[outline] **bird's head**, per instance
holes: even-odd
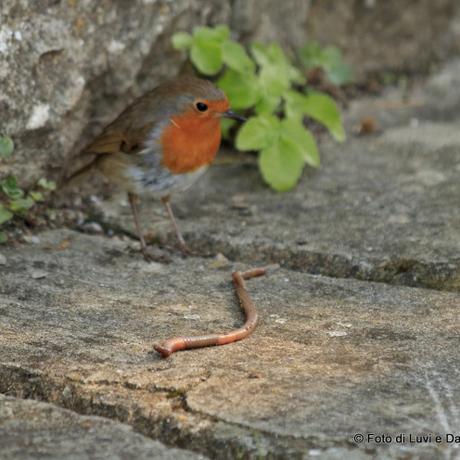
[[[221,118],[228,118],[240,121],[245,121],[245,118],[237,114],[230,109],[229,102],[224,92],[218,88],[210,81],[193,77],[182,77],[163,83],[160,88],[171,102],[173,112],[175,116],[183,117],[203,121]]]

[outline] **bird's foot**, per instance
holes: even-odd
[[[182,255],[186,257],[189,256],[193,255],[192,252],[188,246],[185,242],[186,241],[180,241],[178,245],[178,248]]]
[[[147,247],[140,249],[145,261],[150,262],[154,262],[166,264],[171,263],[172,259],[169,253],[155,246],[148,248]]]

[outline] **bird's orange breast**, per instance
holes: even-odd
[[[172,172],[176,174],[191,172],[212,162],[219,148],[221,139],[220,121],[217,117],[202,118],[192,114],[185,114],[171,118],[171,122],[165,129],[161,137],[161,141],[163,152],[163,165]]]

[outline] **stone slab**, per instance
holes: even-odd
[[[31,400],[22,400],[0,395],[0,457],[4,460],[32,460],[40,458],[61,460],[106,459],[114,460],[131,459],[161,459],[168,460],[205,459],[200,455],[169,447],[134,432],[130,426],[99,417],[78,415],[74,412],[60,408],[55,405]]]
[[[460,397],[458,343],[460,294],[317,276],[284,269],[247,283],[261,315],[260,325],[249,339],[232,345],[178,353],[165,360],[152,351],[153,342],[168,336],[230,330],[243,322],[229,281],[233,264],[215,269],[210,259],[175,257],[171,265],[148,264],[129,250],[129,244],[119,239],[84,235],[64,230],[41,233],[40,243],[2,251],[7,261],[0,268],[0,392],[19,397],[43,399],[84,414],[105,416],[131,425],[136,431],[171,445],[189,448],[214,458],[400,458],[406,454],[426,459],[454,453],[455,444],[380,444],[368,441],[358,446],[352,441],[355,433],[430,433],[443,435],[458,428],[458,401]]]
[[[345,115],[345,125],[347,132],[351,133],[356,130],[363,118],[370,118],[374,120],[378,131],[387,130],[391,128],[402,128],[411,127],[413,133],[423,137],[424,129],[417,129],[420,123],[447,123],[458,122],[460,115],[460,59],[451,59],[447,64],[439,68],[427,79],[416,78],[404,81],[408,87],[387,86],[382,93],[377,95],[365,95],[349,102]],[[446,133],[448,137],[459,136],[454,126],[450,125],[450,132]],[[443,142],[444,136],[438,138],[432,137],[433,142],[439,141]]]

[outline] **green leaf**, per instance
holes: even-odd
[[[301,122],[296,119],[286,119],[281,121],[281,137],[292,142],[293,146],[304,159],[305,162],[314,167],[318,167],[320,164],[320,160],[316,142],[312,134],[305,128]]]
[[[259,73],[259,85],[262,91],[267,94],[273,96],[281,96],[290,86],[290,82],[287,74],[282,67],[280,68],[273,66],[268,66],[261,69]]]
[[[12,139],[7,136],[0,136],[0,159],[5,159],[11,156],[14,151],[14,144],[12,140]]]
[[[8,238],[7,239],[7,234],[5,232],[1,231],[0,232],[0,244],[2,244],[6,243]]]
[[[222,25],[215,26],[214,28],[210,28],[213,32],[214,33],[216,38],[222,41],[222,42],[229,39],[230,37],[230,30],[228,26],[224,24],[220,24]]]
[[[288,69],[288,73],[290,81],[297,84],[302,85],[306,84],[306,80],[303,74],[300,70],[293,66],[289,66]]]
[[[28,198],[22,198],[10,201],[9,206],[10,210],[14,212],[20,212],[18,213],[25,211],[29,209],[34,205],[34,200],[30,197],[26,197]]]
[[[301,176],[304,165],[304,159],[297,149],[293,146],[291,141],[284,138],[277,139],[279,140],[261,151],[259,158],[259,166],[264,180],[274,189],[281,192],[290,190],[295,186]]]
[[[172,37],[172,44],[175,49],[179,50],[183,50],[188,49],[191,47],[193,40],[192,36],[190,34],[183,32],[177,32],[179,33],[175,33]]]
[[[262,67],[273,64],[277,65],[281,65],[285,64],[287,60],[286,56],[283,51],[277,44],[272,44],[266,45],[256,42],[251,45],[251,51],[257,63]]]
[[[194,29],[193,42],[191,48],[190,58],[192,62],[202,74],[209,75],[216,75],[221,69],[223,64],[222,57],[222,45],[229,37],[230,33],[227,26],[218,26],[214,28],[204,27],[198,27]]]
[[[45,178],[41,178],[38,182],[37,184],[42,188],[49,191],[54,191],[56,188],[56,183],[53,181],[49,181]]]
[[[314,119],[318,121],[327,127],[333,137],[339,142],[343,142],[346,138],[344,129],[342,124],[340,112],[334,100],[329,96],[322,93],[315,92],[307,95],[304,107],[304,113]]]
[[[1,225],[10,220],[13,216],[13,214],[1,204],[0,205],[0,225]]]
[[[256,113],[268,113],[276,111],[280,102],[280,98],[291,88],[292,80],[301,75],[299,71],[293,67],[280,47],[276,45],[265,46],[258,44],[254,44],[252,49],[255,56],[261,67],[259,73],[259,80],[258,84],[260,97],[256,107]]]
[[[0,186],[2,190],[9,198],[13,199],[17,199],[21,198],[24,194],[23,190],[19,188],[17,182],[16,177],[13,176],[9,176],[4,179],[0,181]]]
[[[287,118],[294,119],[302,120],[305,114],[306,96],[303,94],[296,91],[287,91],[283,96],[285,103],[285,111]]]
[[[221,45],[222,43],[230,38],[230,32],[229,28],[225,25],[221,25],[213,28],[207,27],[198,27],[194,28],[193,38],[195,42],[206,43],[212,43]]]
[[[332,83],[339,86],[348,83],[352,80],[352,72],[351,67],[346,64],[343,59],[342,53],[338,48],[331,46],[323,48],[316,42],[310,42],[300,49],[299,55],[303,66],[307,70],[319,67],[323,69],[328,80]]]
[[[222,59],[222,53],[220,45],[212,42],[207,42],[201,43],[194,41],[193,45],[192,45],[190,57],[192,62],[202,74],[210,76],[217,74],[221,69],[223,64]]]
[[[337,48],[333,47],[328,47],[324,50],[326,61],[324,65],[324,69],[327,77],[330,82],[338,86],[343,85],[352,81],[353,75],[351,67],[344,62],[341,51]]]
[[[236,124],[236,121],[231,119],[225,118],[221,118],[221,125],[222,137],[225,139],[229,139],[230,135],[230,131],[232,127]]]
[[[327,61],[323,49],[319,43],[314,41],[312,41],[305,44],[299,51],[300,59],[303,65],[307,70],[312,68],[319,67],[323,67]]]
[[[281,97],[276,95],[272,95],[265,93],[263,93],[257,103],[256,102],[255,110],[258,115],[269,115],[275,112],[279,106],[281,101]]]
[[[342,123],[340,112],[334,100],[326,94],[315,92],[305,95],[295,91],[289,91],[284,95],[285,103],[285,111],[288,118],[295,118],[301,121],[305,114],[325,125],[337,141],[341,142],[345,140],[345,134]]]
[[[283,71],[286,75],[287,79],[291,82],[299,84],[305,83],[305,79],[302,73],[299,69],[292,65],[291,61],[280,46],[277,44],[271,44],[268,48],[268,53],[273,63],[276,64],[279,69],[283,69]]]
[[[329,68],[327,72],[327,76],[330,82],[337,86],[341,86],[353,81],[353,72],[351,66],[344,63],[342,64],[338,64]]]
[[[270,60],[267,54],[266,50],[266,46],[258,42],[253,42],[250,46],[251,53],[254,58],[256,62],[259,66],[263,66],[269,64]]]
[[[278,135],[279,127],[280,123],[277,117],[273,116],[258,116],[256,117],[252,117],[245,123],[243,125],[238,132],[236,139],[236,146],[238,150],[246,151],[253,150],[259,150],[269,146],[269,145],[275,141]]]
[[[289,59],[279,45],[274,43],[267,45],[263,45],[259,43],[254,43],[251,47],[251,51],[256,61],[261,66],[261,74],[265,71],[269,72],[271,76],[274,72],[277,76],[277,80],[283,83],[283,87],[289,86],[289,82],[301,84],[305,82],[305,80],[301,72],[295,67],[291,63]]]
[[[258,114],[268,113],[272,113],[276,111],[280,104],[281,96],[290,88],[291,84],[286,67],[280,66],[270,64],[262,67],[259,73],[258,86],[259,98],[255,109]]]
[[[330,46],[323,49],[322,56],[322,64],[321,66],[325,71],[327,79],[332,83],[338,86],[348,83],[352,80],[352,72],[351,67],[346,64],[343,59],[342,53],[337,47]]]
[[[224,63],[228,65],[232,69],[238,72],[243,73],[252,73],[255,69],[255,65],[246,52],[243,46],[235,42],[229,40],[224,42],[222,46],[222,56]]]
[[[43,194],[40,192],[33,191],[29,192],[29,194],[32,199],[37,202],[38,201],[43,201],[44,199]]]
[[[223,75],[218,81],[218,87],[222,89],[228,98],[232,108],[237,110],[252,107],[256,103],[258,96],[257,78],[252,74],[244,75],[228,68]]]

